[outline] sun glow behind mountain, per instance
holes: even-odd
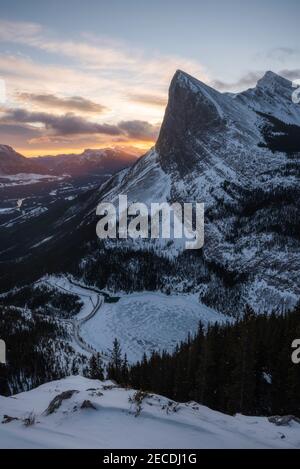
[[[299,77],[299,51],[294,44],[295,31],[299,31],[294,6],[294,19],[289,16],[289,29],[281,27],[289,8],[268,8],[268,15],[272,14],[272,25],[268,26],[263,20],[264,15],[257,15],[258,8],[264,10],[260,3],[249,12],[241,2],[235,3],[233,15],[229,6],[213,0],[209,2],[190,0],[189,8],[177,0],[162,2],[155,0],[148,5],[134,0],[127,2],[114,0],[114,8],[100,0],[90,0],[88,6],[78,2],[54,0],[50,3],[41,5],[32,0],[21,5],[17,0],[2,0],[1,5],[0,36],[0,77],[7,96],[0,103],[0,143],[10,145],[26,156],[62,153],[80,153],[85,148],[96,148],[119,145],[132,146],[143,151],[151,147],[157,138],[167,101],[168,84],[178,68],[221,90],[237,91],[254,85],[266,69],[272,69],[291,79]],[[255,36],[260,30],[263,22],[264,39]],[[230,56],[219,51],[220,40]],[[223,20],[216,24],[216,9]],[[255,64],[255,69],[249,70],[249,64]],[[249,32],[253,39],[249,48]],[[238,42],[239,48],[231,47]]]
[[[180,65],[205,80],[206,76],[201,65],[197,61],[155,53],[151,58],[138,48],[131,53],[126,45],[102,38],[91,38],[83,32],[78,39],[71,40],[65,39],[54,29],[47,28],[38,23],[0,20],[0,45],[7,44],[15,50],[15,54],[0,54],[0,74],[5,83],[7,92],[6,99],[0,109],[0,142],[11,145],[27,157],[57,153],[80,153],[85,148],[111,147],[119,145],[134,147],[143,151],[149,149],[156,141],[167,101],[168,84],[176,68]]]
[[[102,145],[90,143],[88,146],[89,149],[96,150],[100,148],[108,148],[117,149],[121,148],[129,152],[133,155],[139,156],[147,152],[156,142],[150,142],[131,141],[123,142],[122,145],[115,144],[115,142],[108,141],[100,144]],[[54,148],[50,146],[49,148],[38,148],[34,150],[27,147],[23,148],[19,147],[17,149],[23,156],[31,158],[34,157],[45,156],[55,154],[55,155],[64,154],[81,154],[86,147],[58,147]]]

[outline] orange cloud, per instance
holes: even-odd
[[[29,53],[31,49],[43,51],[43,56],[51,55],[51,61],[47,62],[38,58],[41,54],[34,54],[35,59],[19,54],[0,53],[0,75],[6,82],[8,101],[8,121],[2,121],[0,131],[0,143],[7,143],[30,155],[63,151],[80,151],[86,147],[121,144],[137,146],[145,150],[155,142],[166,103],[169,83],[176,69],[183,69],[205,81],[208,81],[203,68],[197,61],[171,55],[151,54],[123,43],[118,43],[101,38],[80,34],[80,39],[66,40],[53,31],[48,30],[38,24],[0,20],[0,40],[28,47]],[[14,115],[20,104],[20,98],[24,108],[18,116]],[[105,125],[100,121],[97,112],[101,115],[105,112]],[[68,111],[75,111],[76,115],[62,114]],[[55,110],[58,114],[52,114],[50,110]]]

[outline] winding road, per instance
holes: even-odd
[[[98,312],[102,305],[104,301],[103,296],[98,295],[97,302],[93,309],[88,315],[83,318],[79,319],[81,320],[73,319],[71,320],[73,327],[74,335],[74,339],[78,346],[82,348],[84,350],[89,353],[94,353],[97,351],[96,350],[84,341],[80,334],[80,329],[81,325],[88,321]]]
[[[93,288],[91,288],[77,284],[69,279],[65,279],[72,285],[86,291],[87,293],[82,295],[89,297],[92,306],[92,310],[85,316],[79,319],[63,319],[64,322],[71,325],[73,330],[73,336],[74,340],[79,348],[80,348],[85,352],[92,354],[98,351],[89,344],[83,340],[80,334],[80,329],[82,325],[88,321],[98,313],[104,302],[104,296],[100,294],[100,292]],[[44,283],[48,284],[52,289],[53,287],[68,293],[73,293],[80,297],[80,294],[77,292],[72,292],[69,288],[69,290],[61,285],[58,284],[54,281],[51,282],[47,280]],[[96,302],[94,302],[94,297],[96,293]],[[93,296],[89,293],[93,292]]]

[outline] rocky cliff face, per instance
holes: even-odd
[[[254,89],[238,94],[220,93],[181,71],[177,71],[170,85],[169,99],[159,137],[155,147],[131,168],[119,175],[102,188],[101,198],[114,200],[119,193],[128,194],[129,199],[144,202],[170,201],[205,202],[205,242],[203,250],[204,263],[214,272],[205,286],[203,296],[216,303],[222,310],[222,301],[226,302],[223,286],[215,291],[216,285],[227,283],[237,292],[241,301],[250,303],[257,309],[288,308],[295,304],[300,294],[297,278],[300,267],[299,242],[299,164],[300,106],[293,103],[291,97],[293,89],[291,82],[271,72],[267,72]],[[173,251],[169,243],[168,250]]]
[[[213,129],[214,134],[224,132],[226,128],[226,120],[218,103],[218,93],[212,89],[180,71],[177,71],[173,79],[170,88],[168,105],[166,109],[165,116],[156,146],[161,166],[166,172],[175,171],[182,177],[186,176],[189,172],[194,171],[199,165],[199,157],[197,153],[200,141],[204,143],[211,140],[211,134]]]

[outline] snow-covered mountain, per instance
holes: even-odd
[[[205,202],[205,239],[203,254],[205,264],[217,273],[216,281],[208,282],[204,296],[215,299],[221,309],[228,285],[242,301],[252,304],[256,310],[269,310],[274,307],[288,308],[295,304],[300,295],[298,276],[300,266],[299,235],[299,209],[300,106],[292,102],[292,83],[272,72],[267,72],[254,88],[238,94],[221,93],[181,71],[177,71],[170,85],[169,99],[159,137],[155,147],[132,167],[108,181],[103,187],[101,196],[103,200],[115,200],[118,194],[127,194],[130,201],[149,202],[164,201]],[[168,250],[173,249],[168,242]],[[215,292],[217,283],[219,292]]]
[[[45,174],[61,176],[63,175],[78,176],[83,176],[92,175],[94,176],[106,174],[110,175],[127,167],[134,163],[140,154],[137,150],[132,148],[128,150],[121,147],[97,149],[86,149],[80,154],[63,154],[30,158],[17,153],[13,148],[7,145],[0,145],[0,175],[9,175],[30,173],[37,174]]]
[[[210,409],[195,402],[179,403],[158,395],[141,393],[130,389],[123,389],[108,381],[103,382],[76,376],[71,376],[65,379],[48,383],[30,391],[10,397],[0,397],[2,425],[0,422],[0,448],[146,448],[282,448],[294,448],[299,446],[299,423],[292,419],[288,425],[279,427],[272,423],[265,417],[252,417],[240,415],[230,416]]]
[[[300,152],[300,141],[295,151],[290,151],[288,147],[285,152],[269,151],[270,140],[279,145],[291,129],[287,127],[277,134],[275,127],[281,125],[300,125],[300,107],[292,102],[292,83],[272,72],[267,72],[263,78],[258,81],[256,88],[237,94],[221,93],[181,71],[177,71],[172,80],[169,91],[169,99],[158,140],[154,148],[131,169],[126,172],[115,192],[121,189],[133,196],[138,196],[145,199],[144,188],[149,179],[164,188],[166,197],[172,200],[182,199],[186,200],[193,199],[206,202],[207,208],[215,205],[216,197],[223,197],[225,202],[232,201],[231,191],[223,186],[232,183],[245,188],[264,187],[267,181],[274,188],[282,183],[269,172],[281,170],[291,153]],[[284,185],[294,184],[296,178],[292,175],[284,179]],[[133,191],[136,186],[140,186],[140,192]],[[169,188],[164,187],[169,176]],[[158,170],[164,170],[159,178]],[[154,189],[151,197],[157,196]],[[281,123],[274,122],[277,118]]]
[[[134,163],[140,154],[137,154],[136,149],[127,150],[122,148],[116,147],[117,148],[87,149],[79,154],[63,154],[52,156],[45,156],[36,158],[39,164],[50,172],[50,174],[57,174],[55,175],[67,174],[73,176],[78,176],[103,174],[104,171],[109,174],[113,174],[118,171]]]

